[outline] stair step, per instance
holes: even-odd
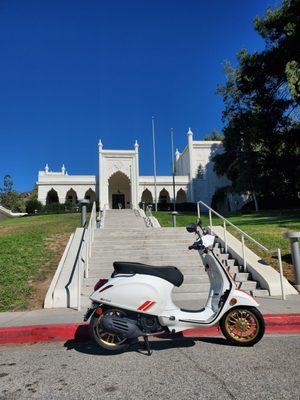
[[[208,290],[207,292],[193,293],[172,293],[172,300],[176,303],[177,301],[186,300],[191,300],[195,301],[203,299],[206,299],[208,296]]]
[[[184,281],[183,285],[194,284],[198,284],[210,282],[206,274],[203,275],[184,275]],[[84,285],[87,287],[93,287],[100,278],[101,277],[93,277],[89,276],[89,278],[84,279]]]
[[[271,294],[269,294],[269,290],[265,289],[254,289],[256,290],[251,290],[251,295],[254,297],[267,297]]]
[[[227,253],[220,253],[222,254],[217,254],[217,256],[221,261],[224,260],[228,260],[229,258],[229,254]]]
[[[113,272],[113,268],[109,269],[102,269],[101,268],[97,269],[89,270],[88,274],[89,278],[98,279],[103,278],[108,279],[106,278],[110,277]],[[203,279],[208,278],[207,274],[202,270],[199,268],[179,268],[182,273],[185,277],[185,275],[199,276]]]
[[[258,285],[259,284],[255,281],[247,281],[245,282],[240,282],[238,283],[238,287],[243,290],[247,290],[252,291],[256,289]]]
[[[236,262],[236,260],[234,259],[229,259],[225,260],[222,260],[222,263],[226,266],[234,266]]]
[[[234,275],[235,274],[236,274],[240,272],[240,267],[236,265],[232,266],[227,267],[227,269],[233,277]]]
[[[237,282],[243,282],[247,281],[251,279],[251,275],[250,273],[240,272],[239,273],[235,273],[234,276],[234,280]]]
[[[208,293],[210,286],[209,282],[205,283],[197,284],[183,284],[182,286],[174,288],[173,293],[196,293],[203,292]]]

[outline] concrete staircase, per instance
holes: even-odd
[[[214,252],[222,263],[227,269],[230,273],[236,283],[238,288],[242,290],[247,292],[253,296],[258,296],[260,297],[269,296],[269,291],[265,289],[260,288],[259,284],[260,283],[252,279],[251,273],[244,272],[243,266],[239,266],[236,260],[231,256],[229,252],[225,252],[224,246],[223,248],[219,242],[215,244]]]
[[[182,286],[174,289],[173,300],[178,306],[194,309],[201,308],[205,302],[209,289],[209,281],[207,275],[202,267],[202,262],[198,252],[188,250],[188,246],[193,243],[194,236],[188,233],[185,228],[147,228],[143,219],[136,210],[109,210],[105,212],[104,228],[96,231],[92,251],[92,256],[89,263],[89,277],[85,279],[82,291],[82,308],[89,305],[88,297],[93,290],[94,284],[101,278],[108,278],[113,271],[113,261],[133,261],[158,266],[177,266],[184,275],[184,282]]]

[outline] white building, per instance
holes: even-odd
[[[100,207],[117,208],[120,203],[123,208],[137,208],[140,202],[154,203],[155,193],[154,176],[139,176],[139,144],[135,142],[133,150],[104,150],[101,140],[98,145],[99,167],[98,175],[69,175],[63,166],[61,172],[51,172],[47,164],[44,171],[39,171],[37,184],[38,188],[38,199],[44,204],[56,202],[62,203],[69,202],[76,203],[79,199],[87,198],[93,201],[98,199]],[[188,142],[185,148],[181,153],[176,149],[175,158],[176,173],[175,182],[175,194],[177,203],[194,202],[201,200],[210,205],[212,197],[217,188],[228,185],[228,180],[224,177],[217,176],[213,169],[213,164],[211,157],[222,150],[222,141],[199,141],[193,140],[193,134],[190,129],[187,134]],[[156,181],[158,203],[171,203],[173,199],[173,176],[157,176]],[[237,204],[230,197],[231,209],[236,208]]]

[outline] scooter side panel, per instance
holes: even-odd
[[[153,276],[138,274],[131,276],[122,276],[109,279],[105,286],[94,292],[90,297],[90,300],[120,308],[154,315],[160,315],[164,310],[169,309],[176,308],[171,299],[171,292],[174,286],[166,280]],[[102,290],[107,286],[111,285],[113,286],[106,290]]]

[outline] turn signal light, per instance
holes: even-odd
[[[94,291],[98,290],[99,288],[108,282],[108,279],[101,279],[95,284],[94,289]]]
[[[237,299],[235,298],[233,298],[231,299],[229,304],[232,306],[236,304],[237,303]]]

